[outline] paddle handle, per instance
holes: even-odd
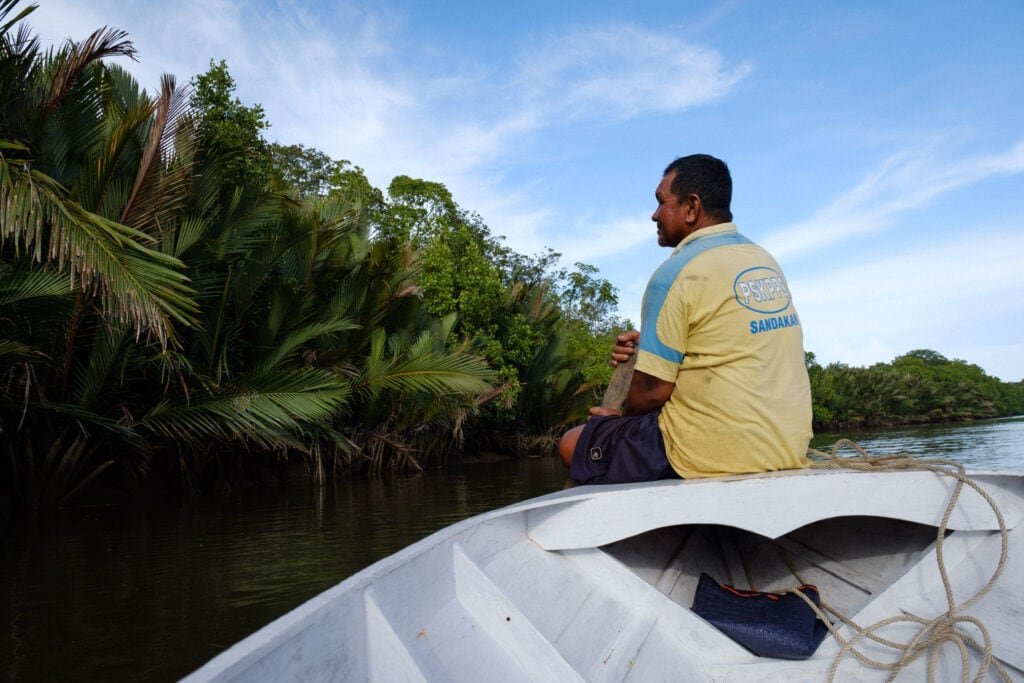
[[[620,409],[624,403],[630,386],[636,359],[636,352],[625,361],[617,363],[602,401],[602,408]]]

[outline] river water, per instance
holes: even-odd
[[[449,524],[472,515],[560,489],[567,474],[555,457],[457,466],[407,479],[348,482],[319,494],[296,490],[246,491],[172,507],[88,507],[46,513],[2,531],[0,554],[0,669],[10,681],[176,680],[261,626],[369,564]],[[920,456],[954,458],[972,467],[987,469],[1024,469],[1024,417],[999,420],[817,436],[811,446],[827,451],[839,437],[852,438],[872,455],[902,452]]]

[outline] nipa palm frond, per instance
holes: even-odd
[[[0,308],[13,305],[26,303],[38,299],[67,296],[71,291],[66,277],[56,272],[48,270],[19,270],[0,268]]]
[[[302,444],[296,437],[306,426],[326,423],[343,408],[351,393],[349,386],[337,376],[321,370],[305,369],[295,371],[270,373],[247,377],[236,385],[225,387],[207,399],[197,399],[189,404],[161,402],[139,421],[138,426],[161,436],[196,444],[207,442],[210,438],[226,442],[248,443],[267,448],[286,447],[306,449],[309,444]]]
[[[291,356],[303,346],[316,339],[340,333],[358,330],[359,326],[349,319],[343,319],[330,322],[309,324],[292,332],[282,341],[272,349],[270,353],[255,366],[255,371],[260,373],[272,370],[279,366],[283,361]]]
[[[135,448],[140,453],[144,453],[147,447],[139,434],[130,426],[94,412],[87,407],[69,403],[40,400],[26,403],[27,410],[36,421],[44,424],[47,417],[52,418],[52,425],[73,420],[74,431],[87,436],[104,435],[113,437]]]
[[[87,40],[75,43],[70,41],[50,58],[57,66],[42,112],[47,114],[55,110],[67,94],[78,81],[84,70],[90,65],[107,57],[126,56],[134,60],[136,51],[131,41],[127,39],[127,31],[105,28],[94,31]]]
[[[34,353],[34,349],[26,344],[17,341],[0,339],[0,358],[5,363],[9,363],[15,360],[26,359],[30,358]],[[4,395],[0,392],[0,396]]]
[[[177,87],[173,76],[166,74],[161,77],[161,93],[155,102],[155,114],[129,199],[123,207],[120,222],[151,235],[162,229],[167,230],[171,225],[172,219],[185,204],[192,185],[192,164],[198,139],[196,127],[192,125],[189,116],[189,101],[186,89]]]
[[[71,392],[76,403],[83,406],[93,407],[103,398],[114,393],[119,383],[117,368],[125,363],[125,351],[131,343],[131,329],[124,325],[109,324],[98,327],[91,337],[88,356],[80,366],[76,365],[73,373],[74,383]]]
[[[0,26],[0,37],[4,36],[11,28],[31,13],[37,9],[37,5],[31,5],[22,10],[10,20],[6,20],[9,14],[21,0],[2,0],[0,3],[0,22],[4,22]]]
[[[461,394],[477,394],[489,389],[495,374],[482,358],[465,354],[443,354],[434,352],[388,365],[387,372],[380,372],[363,378],[362,386],[372,390],[383,388],[404,392],[429,393],[436,395]]]
[[[62,188],[49,177],[31,168],[31,160],[7,157],[7,151],[24,152],[26,148],[16,143],[0,141],[0,243],[8,238],[14,241],[16,251],[23,247],[37,261],[47,260],[55,263],[58,269],[70,271],[72,286],[77,278],[85,291],[99,291],[105,308],[115,319],[131,323],[138,333],[147,329],[164,342],[172,335],[171,320],[194,325],[197,308],[183,275],[177,270],[182,267],[178,260],[141,245],[150,239],[141,233],[85,210],[76,203],[66,200]]]

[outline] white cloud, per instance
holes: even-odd
[[[805,348],[816,353],[823,362],[839,361],[856,366],[889,361],[896,356],[916,348],[932,348],[946,355],[977,363],[991,373],[1010,375],[1019,368],[1019,357],[1010,366],[1009,352],[998,355],[993,347],[985,351],[985,359],[970,353],[988,347],[991,321],[1000,321],[1000,339],[1015,338],[1021,341],[1009,345],[1019,349],[1024,343],[1024,300],[1012,294],[1012,283],[1018,279],[1024,247],[1024,235],[1015,232],[977,228],[970,237],[961,237],[916,253],[895,255],[868,263],[851,263],[813,275],[790,278],[805,334]],[[985,362],[998,359],[999,366],[988,367]]]
[[[527,106],[543,111],[547,120],[582,119],[594,120],[625,119],[647,112],[677,112],[721,98],[750,73],[751,67],[747,63],[728,69],[723,57],[716,51],[688,44],[672,34],[651,31],[632,25],[621,24],[581,28],[550,37],[545,44],[532,49],[522,65],[519,77]]]
[[[552,248],[563,253],[572,253],[572,261],[590,262],[597,261],[610,256],[620,259],[628,253],[649,245],[637,236],[644,235],[649,243],[654,243],[656,233],[653,222],[648,231],[642,221],[634,217],[618,217],[602,223],[591,221],[571,226],[567,229],[556,233]]]
[[[50,45],[63,43],[68,38],[78,41],[84,39],[95,30],[112,23],[105,19],[106,13],[100,8],[83,3],[66,0],[53,0],[36,8],[25,20],[33,28],[45,47]],[[114,28],[125,28],[118,25],[113,25]],[[19,11],[25,7],[18,7]]]
[[[127,31],[138,52],[138,62],[120,61],[146,89],[151,91],[158,87],[160,74],[169,73],[178,78],[179,83],[185,83],[193,76],[206,70],[211,58],[226,59],[235,68],[249,63],[249,44],[240,5],[220,0],[203,1],[183,0],[173,3],[129,3],[101,0],[85,3],[72,0],[46,0],[26,20],[37,32],[45,46],[62,43],[66,39],[83,40],[96,29],[106,26]]]
[[[995,176],[1016,174],[1024,171],[1024,140],[1020,140],[1005,152],[951,161],[938,160],[931,150],[915,150],[902,152],[885,160],[878,169],[849,190],[805,220],[775,231],[763,241],[764,246],[780,260],[792,259],[851,238],[882,231],[903,214],[926,206],[939,196],[952,190],[982,182]]]

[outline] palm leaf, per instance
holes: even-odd
[[[138,426],[161,436],[200,444],[210,438],[252,444],[265,448],[291,447],[306,450],[310,444],[304,444],[296,438],[307,427],[328,423],[344,406],[351,394],[350,386],[331,373],[312,368],[294,371],[270,373],[248,377],[238,384],[224,388],[205,400],[198,400],[186,405],[165,401],[158,404],[138,422]]]
[[[280,343],[273,348],[268,355],[255,365],[254,370],[258,373],[266,372],[274,369],[303,346],[316,339],[330,335],[360,329],[352,320],[343,319],[330,322],[310,324],[292,332]]]
[[[150,128],[154,113],[154,103],[145,97],[132,77],[123,69],[111,67],[100,70],[98,88],[101,94],[97,120],[101,129],[89,136],[93,152],[83,159],[72,186],[72,196],[85,208],[115,220],[120,218],[129,199],[132,186],[131,169],[137,167],[142,156],[143,138]],[[74,123],[82,122],[78,127],[68,122],[76,136],[82,134],[79,127],[88,132],[88,120],[82,121],[83,117],[75,117]],[[65,116],[65,122],[73,117]]]
[[[71,292],[67,277],[50,270],[17,270],[0,268],[0,307],[26,303],[38,299],[43,299],[66,296]]]
[[[0,6],[0,65],[0,121],[9,130],[17,129],[22,122],[24,113],[22,104],[26,95],[24,85],[32,81],[36,70],[39,51],[39,41],[31,32],[27,24],[22,24],[14,35],[9,34],[12,28],[37,8],[34,4],[24,9],[9,20],[4,21],[20,0],[1,0]]]
[[[482,358],[459,353],[445,354],[432,352],[424,355],[388,365],[374,373],[363,376],[357,387],[375,391],[384,388],[405,392],[428,393],[435,395],[460,394],[476,394],[490,389],[489,381],[494,378],[494,373]]]
[[[8,363],[13,359],[26,359],[30,358],[34,355],[35,351],[32,347],[21,342],[10,340],[0,339],[0,358],[6,358]]]
[[[196,129],[187,117],[189,110],[187,91],[177,87],[173,76],[166,74],[161,77],[161,93],[155,103],[155,115],[129,198],[123,208],[120,221],[149,234],[169,229],[173,217],[183,208],[192,185],[192,162],[197,141]]]
[[[22,10],[12,19],[0,24],[0,37],[5,34],[16,24],[38,8],[38,6],[33,4]],[[20,0],[2,0],[0,3],[0,21],[4,21]]]
[[[29,411],[37,421],[48,416],[55,418],[57,423],[73,420],[77,433],[94,434],[99,433],[114,437],[133,446],[140,452],[146,451],[146,444],[133,427],[97,413],[87,407],[71,403],[39,400],[27,402],[24,407]]]
[[[83,364],[75,369],[74,399],[78,405],[94,407],[101,398],[113,394],[121,385],[120,377],[114,370],[125,363],[126,355],[125,351],[131,341],[131,329],[124,325],[108,324],[99,327],[91,337],[88,356]]]
[[[22,246],[36,262],[44,260],[44,241],[48,244],[46,258],[60,269],[70,271],[72,285],[79,278],[83,291],[98,291],[108,313],[118,320],[131,323],[137,331],[148,330],[164,342],[172,335],[171,319],[188,325],[195,324],[196,304],[192,301],[185,277],[178,270],[183,266],[178,260],[141,245],[151,239],[137,231],[85,210],[79,205],[66,199],[62,188],[49,177],[33,169],[29,160],[8,157],[4,151],[27,152],[22,145],[0,140],[0,245],[7,237],[13,240],[16,252]]]
[[[136,51],[125,31],[104,27],[93,32],[85,41],[77,42],[68,41],[51,59],[57,66],[53,76],[52,83],[42,108],[44,117],[54,111],[68,93],[78,82],[85,69],[94,63],[107,57],[126,56],[135,60]]]

